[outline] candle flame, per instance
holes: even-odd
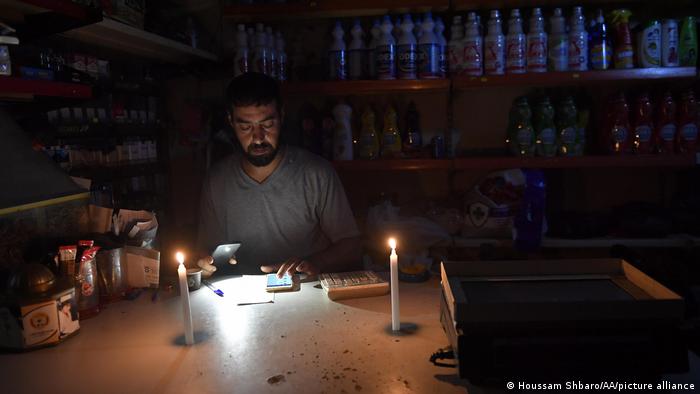
[[[185,258],[183,253],[181,252],[177,252],[176,255],[176,260],[180,263],[178,264],[183,264]]]
[[[395,249],[396,247],[396,240],[394,238],[390,238],[389,241],[389,245],[391,249]]]

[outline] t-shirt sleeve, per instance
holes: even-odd
[[[325,185],[325,190],[321,190],[319,209],[318,214],[322,231],[329,239],[333,243],[345,238],[356,237],[360,235],[356,222],[342,184],[337,174],[332,168],[328,168],[324,173],[326,180],[320,184]]]
[[[221,219],[224,217],[224,213],[220,212],[222,208],[217,206],[214,201],[211,182],[208,176],[203,183],[200,198],[199,220],[198,227],[197,246],[200,252],[212,253],[215,247],[220,244],[224,243],[226,236],[225,228]]]

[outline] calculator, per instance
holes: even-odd
[[[390,288],[388,282],[372,271],[367,270],[363,271],[357,271],[337,273],[323,273],[318,276],[322,287],[327,293],[328,297],[332,300],[336,300],[367,297],[383,295],[389,293]]]

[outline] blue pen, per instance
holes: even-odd
[[[209,288],[216,294],[221,297],[224,297],[224,295],[223,291],[213,286],[210,282],[206,280],[202,280],[202,283],[206,285]]]

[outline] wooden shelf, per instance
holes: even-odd
[[[633,2],[638,0],[553,0],[451,0],[452,7],[456,10],[496,9],[525,8],[556,6],[579,6],[607,4],[614,3]]]
[[[400,2],[387,0],[304,0],[280,4],[266,4],[232,5],[224,7],[223,12],[224,18],[243,21],[257,20],[280,20],[310,18],[325,18],[382,15],[389,13],[394,13],[436,11],[446,11],[449,6],[449,0],[405,0]]]
[[[336,169],[340,171],[398,171],[411,170],[415,171],[420,170],[450,170],[453,166],[452,160],[446,159],[378,159],[376,160],[362,160],[340,161],[334,161],[333,164]]]
[[[22,16],[50,12],[54,14],[77,19],[87,19],[89,15],[88,9],[84,6],[80,5],[69,0],[0,0],[0,10],[7,13],[11,20],[16,20],[16,16]]]
[[[185,64],[192,61],[201,60],[218,61],[217,55],[191,47],[182,43],[109,19],[104,19],[103,21],[62,33],[66,37],[92,45],[162,62]]]
[[[664,238],[606,238],[572,239],[543,237],[541,247],[546,248],[609,248],[616,245],[623,245],[629,247],[658,248],[668,248],[697,246],[700,242],[700,238],[688,235],[680,234],[671,236]],[[509,239],[477,238],[467,238],[456,236],[449,240],[443,241],[438,245],[448,247],[477,248],[483,245],[488,245],[508,248],[513,247],[513,241]]]
[[[634,69],[576,72],[557,72],[514,74],[498,76],[464,77],[453,78],[453,87],[457,90],[463,90],[475,88],[506,86],[549,86],[572,85],[597,82],[620,81],[690,78],[696,77],[698,71],[693,67],[677,67],[673,68],[640,68]]]
[[[361,95],[367,95],[396,92],[448,92],[450,87],[450,81],[447,79],[435,79],[433,80],[365,80],[347,81],[291,82],[282,84],[282,90],[285,94],[290,95],[320,94],[334,96]]]
[[[0,76],[0,97],[8,99],[18,99],[22,100],[31,99],[36,96],[57,97],[79,99],[87,99],[92,97],[92,87],[89,85],[41,80],[32,80],[13,77]]]

